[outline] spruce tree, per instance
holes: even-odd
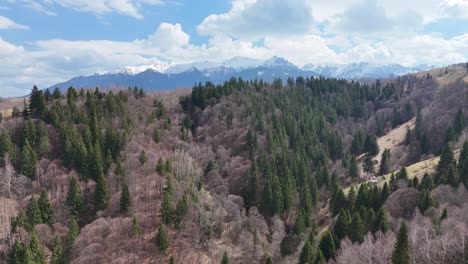
[[[188,209],[187,198],[185,194],[179,200],[177,203],[175,211],[174,223],[176,228],[180,229],[182,226],[185,218],[188,212]]]
[[[34,231],[31,236],[30,242],[28,248],[31,254],[32,259],[32,263],[39,264],[46,264],[46,258],[45,258],[43,250],[40,244],[39,239],[36,233]]]
[[[267,256],[265,263],[266,264],[273,264],[273,261],[271,257],[269,256]]]
[[[52,223],[53,212],[46,192],[44,191],[42,191],[38,203],[39,209],[40,207],[42,223],[48,224],[51,225]]]
[[[464,129],[466,125],[465,122],[465,118],[463,113],[461,109],[460,108],[455,118],[453,126],[455,132],[457,136],[461,135],[461,133]]]
[[[160,175],[163,175],[165,170],[164,171],[165,167],[162,159],[161,156],[158,160],[156,168],[156,172]]]
[[[127,184],[124,184],[122,188],[122,190],[120,200],[120,211],[127,213],[131,205],[131,198]]]
[[[352,219],[349,231],[349,236],[352,241],[362,243],[364,239],[365,226],[363,221],[359,213],[355,212]]]
[[[359,176],[359,171],[356,158],[353,155],[350,162],[349,171],[349,175],[353,178],[358,178]]]
[[[422,215],[432,204],[432,200],[431,195],[429,191],[425,189],[424,189],[420,192],[419,197],[418,207]]]
[[[408,227],[406,223],[407,222],[402,222],[397,235],[397,239],[395,245],[391,260],[392,260],[392,264],[409,264],[410,262],[409,248],[408,231]]]
[[[170,224],[172,219],[173,208],[172,201],[172,196],[166,189],[163,194],[163,198],[161,204],[161,215],[162,221],[166,224]]]
[[[174,256],[171,256],[169,262],[169,264],[175,264],[175,260]]]
[[[30,230],[34,229],[34,226],[38,224],[42,223],[42,218],[41,211],[38,204],[36,199],[33,197],[31,197],[27,208],[26,215],[28,222],[28,226]]]
[[[166,173],[172,173],[173,171],[172,163],[170,159],[166,159],[165,165],[165,169]]]
[[[50,264],[65,264],[65,262],[63,252],[63,248],[61,240],[59,236],[56,236],[54,241],[52,250],[52,254],[50,258]]]
[[[36,171],[36,165],[37,157],[35,152],[27,139],[25,141],[21,156],[21,173],[29,178],[33,180],[35,179]]]
[[[390,159],[391,155],[390,154],[390,150],[386,148],[382,154],[380,166],[379,173],[379,175],[384,175],[388,173],[389,173],[390,169]]]
[[[23,264],[27,262],[24,259],[25,249],[23,244],[19,242],[19,239],[16,239],[13,245],[8,252],[8,264]]]
[[[367,135],[364,145],[364,152],[369,154],[370,156],[374,156],[378,154],[379,152],[379,145],[378,147],[377,139],[375,135]]]
[[[348,235],[350,226],[351,224],[351,219],[350,212],[346,209],[342,209],[338,217],[335,225],[333,230],[334,234],[337,239],[337,241],[339,241]]]
[[[142,165],[146,163],[148,158],[147,159],[146,153],[143,149],[140,153],[139,160],[141,164]]]
[[[140,237],[142,233],[140,225],[136,217],[137,216],[133,216],[132,223],[132,228],[134,236],[138,238],[139,237]]]
[[[230,264],[230,259],[226,251],[225,251],[223,255],[223,257],[221,263],[222,264]]]
[[[437,175],[436,182],[439,182],[440,178],[447,174],[448,171],[450,167],[454,162],[454,154],[452,149],[450,145],[448,143],[443,149],[441,153],[439,162],[437,168]]]
[[[158,248],[161,253],[165,254],[165,253],[169,246],[169,242],[167,233],[166,229],[163,224],[160,224],[158,228],[157,234],[156,237],[156,244]]]
[[[6,165],[5,158],[7,154],[11,160],[12,157],[13,159],[13,144],[10,137],[8,132],[4,129],[1,129],[0,132],[0,167],[4,167]]]
[[[108,205],[109,201],[109,194],[106,181],[103,175],[101,174],[97,180],[95,189],[94,198],[94,207],[96,212],[99,211],[106,209]]]
[[[70,248],[71,248],[75,240],[79,233],[79,228],[78,223],[76,217],[73,216],[71,219],[69,226],[67,238],[67,247]]]
[[[321,250],[317,250],[317,253],[314,260],[313,264],[325,264],[328,262],[325,259]]]
[[[383,207],[381,207],[377,213],[377,214],[374,227],[372,230],[374,233],[380,230],[384,233],[385,233],[389,230],[390,226],[390,224],[387,213],[386,209]]]
[[[80,217],[80,216],[84,209],[84,202],[83,197],[78,180],[75,175],[71,179],[68,191],[66,200],[66,204],[68,207],[71,215],[75,217]]]
[[[454,189],[455,188],[458,186],[458,182],[457,173],[454,164],[451,164],[449,167],[449,169],[447,175],[447,184],[451,185]]]
[[[302,249],[301,253],[299,257],[299,264],[301,264],[312,263],[313,259],[313,249],[311,244],[309,240],[307,240],[304,245]]]
[[[372,158],[370,156],[366,156],[366,157],[363,164],[363,168],[364,172],[365,172],[372,175],[373,173],[374,175],[374,166]]]
[[[330,202],[330,210],[333,216],[337,215],[346,205],[347,201],[342,189],[338,189],[340,190],[336,191],[332,198]]]
[[[420,185],[419,186],[419,190],[423,190],[424,189],[431,191],[433,187],[433,182],[432,177],[425,173],[422,180]]]
[[[335,243],[331,234],[329,231],[325,231],[320,240],[319,245],[319,249],[322,253],[325,259],[328,261],[333,258],[334,258],[336,254],[336,250]]]

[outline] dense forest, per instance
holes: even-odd
[[[191,89],[147,94],[139,87],[110,91],[68,88],[67,92],[33,89],[22,109],[16,108],[0,121],[0,220],[0,263],[342,263],[464,263],[468,254],[468,238],[466,222],[468,209],[468,104],[466,74],[450,83],[440,84],[439,79],[466,69],[454,65],[446,69],[382,80],[360,81],[310,77],[273,81],[232,79],[222,84],[197,84]],[[391,144],[381,139],[398,130],[404,131],[400,141],[394,139]],[[413,169],[414,164],[424,164],[423,168]]]

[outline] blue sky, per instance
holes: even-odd
[[[281,56],[300,66],[308,63],[319,64],[334,64],[364,61],[379,63],[399,63],[407,66],[420,64],[443,65],[468,61],[468,0],[330,0],[326,1],[310,0],[204,0],[194,1],[172,0],[0,0],[0,96],[15,96],[25,94],[35,84],[44,88],[78,75],[85,75],[112,70],[125,66],[137,66],[162,63],[182,63],[209,60],[219,61],[238,56],[266,59],[273,56]]]

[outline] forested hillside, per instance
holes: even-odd
[[[465,64],[391,79],[358,81],[304,77],[272,81],[232,79],[221,85],[209,83],[195,85],[193,89],[150,93],[136,87],[118,91],[87,90],[70,88],[63,95],[59,89],[42,91],[34,87],[22,110],[17,108],[0,122],[0,263],[462,263],[468,259],[468,191],[468,84]]]

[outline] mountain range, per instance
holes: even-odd
[[[422,65],[414,67],[407,67],[397,64],[380,64],[365,62],[334,65],[319,65],[307,64],[300,67],[280,57],[273,57],[267,60],[263,60],[241,57],[235,57],[231,59],[221,62],[206,61],[183,64],[175,64],[157,61],[151,65],[123,67],[117,70],[85,76],[75,77],[65,82],[59,83],[49,87],[64,90],[71,86],[78,88],[90,88],[99,87],[105,89],[119,87],[137,86],[149,90],[164,90],[191,87],[196,83],[209,81],[215,83],[221,83],[233,77],[245,79],[262,79],[270,82],[276,78],[286,79],[290,77],[307,76],[320,76],[347,79],[374,78],[388,78],[433,68],[427,65]]]

